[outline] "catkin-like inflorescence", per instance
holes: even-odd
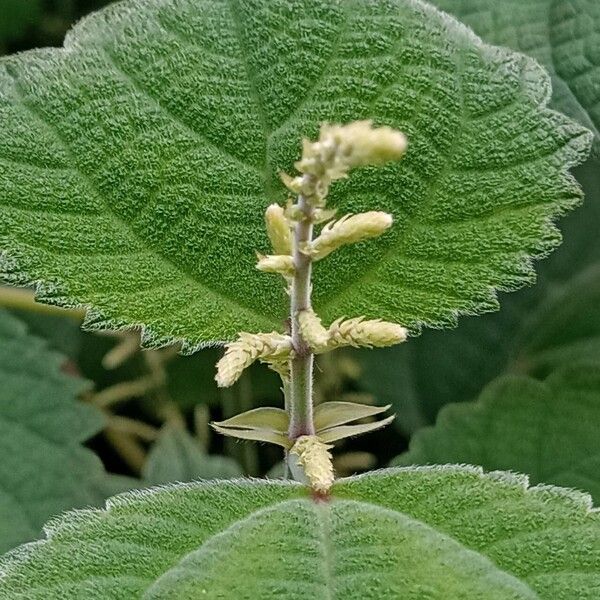
[[[304,245],[300,250],[315,260],[322,259],[343,245],[354,243],[379,236],[389,229],[393,222],[393,218],[390,214],[379,211],[369,211],[369,212],[345,216],[324,226],[319,236],[314,240]]]
[[[346,346],[363,347],[384,347],[394,345],[405,341],[407,337],[407,329],[397,324],[380,320],[365,320],[361,317],[346,320],[338,319],[330,326],[329,331],[330,339],[328,345],[330,349]]]
[[[228,387],[234,384],[240,377],[244,369],[251,365],[257,359],[268,361],[285,361],[290,358],[292,348],[291,337],[274,332],[253,334],[240,332],[239,339],[227,345],[225,354],[217,364],[217,374],[215,379],[219,387]]]
[[[289,461],[296,461],[306,479],[313,490],[322,493],[327,493],[333,484],[334,478],[331,450],[332,446],[323,442],[315,435],[299,436],[289,452]],[[295,468],[293,462],[290,462],[290,467]]]
[[[374,128],[371,120],[363,120],[344,125],[327,125],[322,128],[321,137],[332,138],[338,147],[338,153],[346,163],[348,169],[362,166],[383,164],[389,161],[400,159],[405,153],[407,148],[407,141],[405,135],[387,126]]]
[[[311,307],[310,309],[299,311],[298,316],[298,320],[301,336],[313,352],[318,354],[326,351],[329,343],[330,335],[328,331],[322,324],[320,318],[316,314]]]
[[[268,273],[274,273],[282,275],[285,277],[291,277],[294,272],[294,265],[292,255],[266,255],[268,256],[257,254],[258,261],[256,267],[259,270]]]
[[[282,179],[287,188],[295,194],[304,196],[307,201],[314,206],[322,206],[328,193],[331,183],[346,176],[350,169],[361,166],[382,164],[388,161],[400,159],[406,152],[407,144],[406,137],[400,132],[387,127],[373,128],[372,120],[354,122],[346,125],[322,125],[319,140],[314,143],[304,139],[302,158],[295,165],[303,176],[293,177],[282,173]]]
[[[277,204],[272,204],[266,209],[265,216],[265,222],[268,236],[271,242],[273,250],[276,255],[292,255],[292,239],[289,220],[286,217],[284,208]]]

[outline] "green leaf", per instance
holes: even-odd
[[[559,370],[542,382],[527,377],[506,376],[495,381],[487,387],[476,402],[448,405],[440,413],[435,427],[423,429],[412,438],[409,451],[398,458],[395,463],[400,465],[462,462],[480,465],[489,470],[499,469],[526,472],[534,483],[542,482],[583,489],[591,493],[596,501],[600,498],[600,363],[584,363]]]
[[[337,598],[394,600],[398,598],[561,599],[593,600],[600,588],[600,518],[590,510],[589,497],[576,492],[544,487],[527,489],[526,478],[505,474],[483,475],[480,470],[463,466],[389,470],[338,482],[328,502],[313,502],[301,485],[288,482],[243,481],[187,484],[121,496],[110,500],[105,510],[70,513],[48,527],[48,540],[25,547],[8,555],[0,565],[0,598],[36,600],[95,598],[109,599],[284,598],[291,600]]]
[[[317,433],[324,430],[341,425],[347,424],[353,421],[378,415],[388,410],[390,405],[382,407],[343,401],[331,401],[322,403],[316,406],[314,412],[314,426]]]
[[[168,376],[167,383],[170,396],[181,406],[186,409],[192,408],[199,404],[218,404],[221,400],[220,391],[215,382],[215,365],[220,357],[220,352],[216,349],[207,348],[191,356],[183,356],[179,355],[167,363],[166,368]]]
[[[83,338],[86,334],[81,331],[80,325],[80,321],[69,316],[42,314],[24,310],[13,310],[12,313],[25,323],[29,331],[33,334],[44,339],[51,348],[65,355],[76,362],[82,350]]]
[[[269,248],[263,228],[263,210],[271,201],[285,201],[286,193],[276,173],[293,168],[302,136],[315,136],[319,122],[367,118],[405,130],[411,148],[402,163],[358,172],[335,188],[330,201],[341,213],[375,208],[393,212],[397,225],[383,239],[344,249],[315,268],[314,305],[327,322],[344,314],[395,320],[416,330],[422,325],[454,325],[457,315],[498,309],[494,289],[513,289],[533,280],[529,256],[545,256],[561,239],[551,220],[579,203],[581,192],[565,170],[587,156],[591,137],[580,125],[544,107],[550,90],[547,76],[531,59],[482,44],[467,28],[418,0],[350,1],[307,0],[260,2],[252,0],[124,0],[79,23],[66,38],[66,50],[35,51],[4,59],[0,66],[0,147],[1,246],[7,251],[2,270],[10,283],[37,283],[39,300],[66,306],[88,306],[87,328],[142,326],[147,346],[183,338],[185,351],[231,338],[240,330],[281,329],[288,301],[280,281],[255,271],[254,255]]]
[[[381,420],[368,423],[349,425],[340,425],[329,428],[319,432],[318,437],[322,442],[329,443],[343,439],[356,436],[375,431],[384,427],[391,423],[394,419],[396,415],[392,415]]]
[[[223,427],[213,422],[212,426],[214,430],[223,435],[233,437],[244,440],[258,441],[276,444],[287,449],[292,445],[286,433],[278,432],[268,428],[261,428],[257,427],[252,429],[231,427]]]
[[[581,355],[588,347],[591,356],[597,356],[595,348],[596,322],[599,305],[596,301],[597,279],[595,273],[600,261],[600,161],[591,160],[575,171],[586,197],[583,206],[569,215],[560,224],[566,242],[547,260],[540,264],[537,285],[512,294],[501,294],[500,299],[501,311],[479,317],[463,317],[455,331],[424,330],[423,335],[408,344],[356,354],[363,367],[361,381],[368,391],[374,394],[379,404],[392,404],[397,416],[396,423],[405,431],[410,433],[425,425],[433,423],[439,409],[448,403],[474,400],[490,381],[504,372],[517,371],[537,376],[546,376],[551,366],[575,358],[553,352],[544,358],[545,351],[557,350],[568,341],[573,351]],[[532,341],[546,339],[546,348],[532,348]],[[580,310],[569,310],[576,305]],[[580,337],[576,345],[574,337]]]
[[[600,4],[595,0],[544,0],[536,1],[510,0],[500,3],[493,0],[434,0],[434,4],[456,16],[468,25],[487,42],[512,48],[530,55],[542,64],[551,75],[553,87],[552,105],[594,131],[596,138],[596,152],[600,149],[599,142],[600,116]]]
[[[286,433],[289,425],[289,417],[285,410],[274,407],[259,407],[236,415],[223,421],[214,423],[222,427],[257,429],[265,429],[281,433]]]
[[[107,487],[117,483],[106,475],[98,458],[89,450],[82,447],[82,443],[102,429],[104,422],[101,414],[91,406],[76,401],[76,396],[89,386],[85,380],[65,374],[62,369],[67,359],[48,348],[45,341],[28,333],[23,323],[5,311],[0,312],[0,553],[20,543],[39,537],[43,524],[52,516],[71,508],[100,503],[106,496],[105,491],[125,488]]]
[[[549,290],[546,298],[524,322],[515,345],[520,351],[512,358],[510,368],[540,377],[544,377],[557,368],[584,359],[592,359],[600,356],[600,261],[571,279],[568,283]]]
[[[167,376],[167,387],[170,395],[184,410],[188,410],[200,404],[217,405],[232,404],[231,394],[232,390],[217,387],[215,379],[215,364],[222,355],[222,350],[214,348],[205,348],[190,356],[178,355],[168,362],[166,366]],[[275,373],[264,365],[259,363],[254,363],[242,374],[242,380],[249,390],[252,401],[252,405],[271,404],[281,399],[281,378]]]
[[[143,481],[148,485],[154,485],[172,482],[187,482],[197,479],[223,479],[242,475],[241,469],[234,460],[223,456],[216,456],[208,455],[194,438],[181,427],[167,425],[162,430],[157,440],[150,451],[142,473]]]

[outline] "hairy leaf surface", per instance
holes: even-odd
[[[314,502],[299,483],[245,480],[182,485],[119,496],[109,501],[105,510],[69,514],[48,526],[48,540],[24,547],[6,556],[0,567],[0,598],[35,600],[169,598],[185,599],[248,598],[299,600],[340,598],[390,600],[405,597],[504,599],[594,599],[600,585],[600,519],[585,495],[555,488],[527,488],[527,478],[506,474],[483,475],[479,469],[464,467],[437,467],[389,470],[338,482],[330,502]]]
[[[600,120],[600,4],[595,0],[508,0],[500,3],[493,0],[434,0],[434,4],[447,11],[469,25],[487,42],[504,46],[524,52],[539,61],[551,74],[553,85],[552,105],[571,116],[594,131],[596,138],[596,153],[600,148],[599,138]]]
[[[524,322],[517,341],[518,350],[513,359],[512,368],[542,377],[559,367],[584,359],[600,359],[600,262],[585,270],[566,284],[548,290],[546,301],[540,304]]]
[[[544,378],[553,367],[576,358],[597,356],[600,343],[598,316],[600,284],[600,163],[596,158],[577,169],[575,173],[585,192],[585,204],[560,222],[565,242],[550,258],[539,265],[537,285],[512,294],[501,294],[500,299],[501,311],[478,317],[463,317],[455,331],[440,331],[428,330],[409,344],[363,352],[358,357],[363,365],[363,383],[376,397],[380,404],[392,403],[397,414],[396,422],[404,431],[411,432],[424,425],[433,423],[439,409],[448,403],[474,401],[488,383],[503,373],[514,371]]]
[[[409,451],[398,458],[394,463],[402,465],[459,462],[478,464],[489,470],[499,469],[526,472],[534,483],[542,482],[582,489],[591,493],[597,501],[600,497],[600,437],[597,432],[600,419],[600,369],[597,362],[590,364],[582,363],[559,370],[542,382],[522,376],[508,376],[498,379],[487,387],[476,402],[449,405],[443,408],[434,427],[421,430],[412,438]]]
[[[369,118],[405,131],[411,144],[405,161],[375,170],[365,169],[336,186],[330,202],[345,212],[379,208],[395,214],[395,228],[380,240],[341,250],[315,267],[314,305],[327,321],[344,314],[386,318],[412,327],[454,325],[458,313],[478,313],[498,308],[494,289],[513,289],[533,280],[529,257],[544,256],[561,239],[551,220],[579,203],[581,191],[565,170],[587,156],[591,136],[580,125],[544,107],[550,92],[548,76],[529,58],[483,44],[468,29],[419,0],[350,1],[310,0],[125,0],[83,20],[67,37],[64,49],[36,51],[5,59],[0,65],[0,194],[3,216],[0,232],[5,278],[12,283],[38,283],[39,299],[62,305],[89,306],[87,327],[143,326],[147,345],[183,338],[185,350],[230,338],[239,330],[281,328],[287,301],[280,281],[254,270],[255,250],[268,251],[261,214],[270,201],[285,201],[286,194],[276,174],[298,158],[301,136],[315,136],[319,122]]]
[[[103,416],[91,406],[77,402],[76,397],[88,386],[88,382],[62,372],[66,357],[48,349],[45,341],[28,333],[22,322],[4,311],[0,312],[0,553],[23,542],[39,537],[43,525],[52,516],[71,508],[101,503],[112,483],[107,477],[98,458],[80,444],[103,428]],[[118,488],[112,487],[110,495]]]

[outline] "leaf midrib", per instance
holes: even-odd
[[[305,503],[311,503],[320,526],[319,529],[323,560],[321,561],[324,585],[323,590],[325,594],[322,600],[335,600],[337,596],[334,589],[335,573],[333,559],[335,552],[331,544],[330,521],[332,503],[360,505],[370,507],[376,511],[401,516],[409,522],[415,523],[424,529],[432,531],[438,536],[452,541],[460,548],[476,555],[486,560],[500,573],[519,582],[537,598],[537,592],[520,576],[500,566],[489,556],[479,548],[472,547],[437,525],[418,518],[408,513],[376,502],[372,502],[361,499],[357,500],[347,497],[337,497],[333,496],[328,501],[323,503],[305,499],[291,498],[266,505],[226,524],[223,528],[209,535],[196,547],[180,556],[151,581],[142,594],[141,599],[146,598],[145,594],[167,573],[181,564],[190,555],[200,551],[202,547],[228,532],[231,528],[238,527],[241,523],[252,519],[261,513],[270,511],[284,504]]]

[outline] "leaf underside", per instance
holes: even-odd
[[[600,151],[600,6],[597,0],[548,0],[534,1],[510,0],[500,3],[493,0],[434,0],[434,4],[454,15],[469,26],[487,42],[509,47],[533,57],[548,70],[552,78],[553,89],[552,106],[576,119],[595,133],[595,154]]]
[[[589,496],[556,488],[528,488],[525,477],[499,473],[485,475],[472,467],[439,467],[389,470],[337,482],[330,502],[313,502],[301,485],[289,482],[239,480],[215,483],[196,483],[127,494],[111,499],[104,511],[73,512],[47,526],[47,540],[20,548],[0,561],[0,598],[35,600],[169,598],[181,600],[201,598],[268,598],[303,599],[361,598],[396,599],[402,597],[504,599],[594,599],[600,587],[600,513],[590,510]]]
[[[467,28],[418,0],[344,0],[125,0],[81,21],[66,38],[65,49],[41,50],[6,58],[0,64],[0,181],[2,270],[8,283],[37,285],[38,299],[63,306],[86,305],[88,328],[142,327],[146,346],[182,339],[185,351],[232,338],[238,330],[282,329],[287,300],[280,280],[255,271],[255,250],[269,251],[261,219],[268,203],[287,199],[277,173],[292,170],[302,136],[314,136],[320,122],[367,118],[404,130],[410,142],[406,160],[378,169],[362,169],[335,187],[330,200],[342,213],[378,208],[394,213],[395,225],[383,238],[341,250],[315,267],[314,305],[327,322],[342,315],[363,315],[399,322],[417,331],[422,324],[439,327],[455,324],[458,313],[474,314],[497,309],[495,289],[511,290],[533,280],[530,258],[545,256],[561,239],[551,220],[580,203],[581,190],[565,170],[587,156],[591,136],[583,127],[545,107],[550,91],[548,76],[529,58],[483,44]]]
[[[21,321],[4,311],[0,311],[0,442],[0,553],[19,544],[39,537],[43,525],[50,517],[72,508],[101,503],[106,497],[102,490],[110,482],[98,458],[80,444],[102,429],[104,422],[101,414],[91,406],[77,402],[77,397],[89,384],[85,381],[62,372],[66,358],[48,348],[44,340],[29,334]]]
[[[600,419],[600,374],[597,362],[564,367],[542,382],[523,376],[506,376],[498,379],[487,387],[476,402],[447,405],[441,411],[435,426],[418,431],[412,439],[409,450],[394,462],[399,465],[428,464],[452,462],[477,464],[488,470],[500,469],[527,472],[533,483],[546,483],[582,489],[592,494],[596,501],[600,500],[600,437],[597,432]]]

